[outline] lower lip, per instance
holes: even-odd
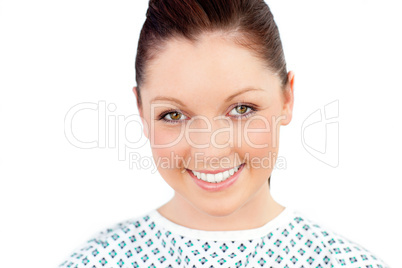
[[[214,192],[223,190],[229,187],[234,183],[236,182],[240,175],[243,169],[245,164],[242,164],[236,173],[235,173],[231,176],[225,180],[218,183],[211,183],[197,178],[191,171],[187,170],[187,171],[193,179],[194,182],[201,188],[208,191]]]

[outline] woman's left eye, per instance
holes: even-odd
[[[229,115],[240,117],[248,115],[253,111],[254,111],[250,106],[244,105],[239,105],[235,107],[229,112]]]

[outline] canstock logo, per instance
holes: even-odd
[[[308,116],[304,121],[301,128],[301,141],[304,148],[314,157],[320,161],[332,167],[337,167],[339,164],[339,115],[339,99],[324,106],[323,109],[318,109]],[[314,148],[307,143],[308,140],[313,141],[318,139],[323,141],[321,148]],[[325,135],[321,137],[317,134],[319,129],[324,130]]]

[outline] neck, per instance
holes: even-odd
[[[257,228],[262,226],[276,217],[284,210],[284,207],[279,204],[272,198],[268,185],[267,187],[263,187],[241,207],[229,215],[221,216],[210,215],[196,208],[179,194],[175,193],[174,197],[164,205],[157,209],[160,214],[169,220],[175,223],[188,228],[210,231],[222,231],[241,230]]]

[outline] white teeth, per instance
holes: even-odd
[[[195,176],[199,179],[212,183],[217,183],[225,180],[231,176],[236,172],[238,171],[239,167],[240,166],[238,166],[229,170],[215,174],[205,173],[200,172],[192,171]]]
[[[215,182],[219,182],[223,180],[223,172],[215,174]]]
[[[207,176],[207,181],[210,182],[214,182],[214,176],[215,178],[214,174],[206,174]]]

